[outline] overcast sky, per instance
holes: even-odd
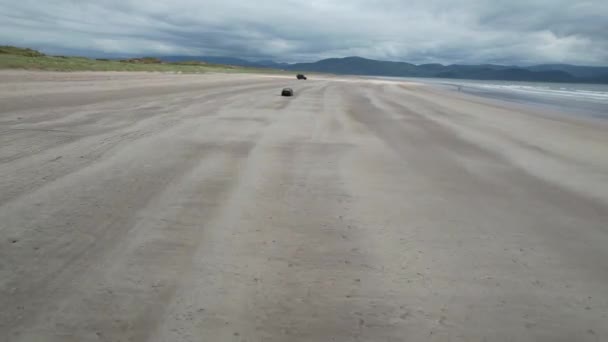
[[[0,0],[0,43],[38,48],[50,53],[96,55],[114,54],[123,55],[218,55],[258,59],[271,59],[288,62],[309,61],[330,57],[359,56],[376,59],[406,61],[416,63],[492,63],[521,65],[558,62],[593,65],[608,65],[608,0],[577,1],[573,0],[462,0],[458,1],[434,0],[149,0]]]

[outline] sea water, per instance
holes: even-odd
[[[581,114],[608,119],[608,85],[604,84],[554,83],[540,82],[502,81],[470,80],[429,78],[397,78],[416,82],[436,84],[448,89],[501,100],[535,105],[548,106],[555,110],[573,114]]]

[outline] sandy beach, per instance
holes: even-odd
[[[496,101],[422,84],[323,76],[300,81],[290,76],[234,74],[183,75],[154,73],[67,73],[0,71],[0,341],[149,341],[153,342],[206,341],[608,341],[608,122]],[[295,97],[279,97],[282,87],[294,88]]]

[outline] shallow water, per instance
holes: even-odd
[[[483,80],[468,80],[421,78],[396,78],[424,83],[437,84],[453,90],[508,101],[537,105],[548,106],[555,110],[578,115],[588,115],[608,119],[608,85],[600,84],[550,83],[544,82],[487,81]]]

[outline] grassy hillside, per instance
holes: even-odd
[[[198,62],[189,62],[165,63],[155,58],[147,57],[119,61],[104,59],[93,59],[81,57],[53,56],[47,56],[35,50],[20,48],[9,46],[0,46],[0,69],[14,69],[37,70],[60,71],[144,71],[167,72],[197,73],[212,72],[250,72],[279,73],[279,71],[270,69],[239,67],[224,65],[209,64]]]

